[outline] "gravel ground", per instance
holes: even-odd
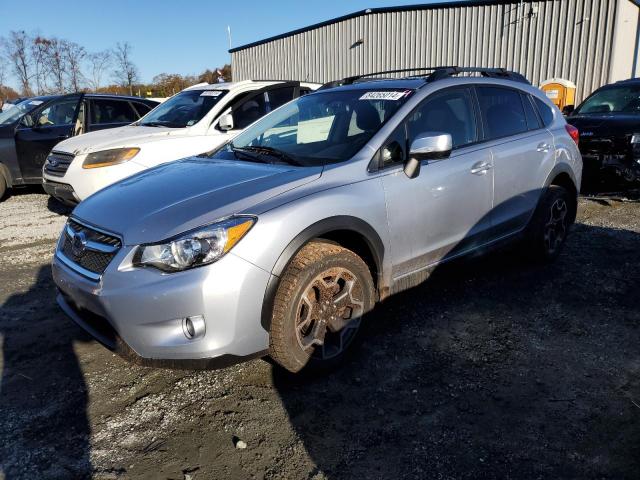
[[[241,479],[558,478],[640,478],[640,295],[640,202],[604,199],[581,200],[578,222],[560,259],[550,266],[529,265],[512,250],[439,268],[426,284],[385,301],[372,315],[363,345],[351,363],[327,378],[293,378],[261,360],[218,371],[171,371],[132,366],[104,349],[63,316],[55,305],[49,263],[66,212],[36,190],[19,193],[0,204],[0,328],[2,377],[0,387],[0,478],[57,478]]]

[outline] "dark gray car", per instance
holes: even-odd
[[[87,132],[122,126],[137,120],[156,106],[158,102],[141,98],[110,95],[88,94],[72,94],[32,97],[18,103],[13,107],[0,112],[0,200],[4,195],[6,188],[22,185],[42,183],[42,169],[47,156],[56,144],[67,138]]]

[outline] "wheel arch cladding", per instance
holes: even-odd
[[[554,185],[562,187],[568,191],[571,202],[571,222],[575,221],[577,210],[577,203],[578,189],[570,173],[563,169],[560,169],[552,171],[546,186]]]
[[[354,252],[362,258],[369,268],[377,291],[381,288],[382,270],[384,255],[384,245],[380,237],[373,227],[366,222],[358,218],[349,216],[334,216],[322,220],[311,225],[298,234],[288,245],[280,255],[274,267],[265,292],[261,317],[261,324],[266,331],[270,331],[271,318],[273,307],[273,302],[279,283],[279,278],[285,270],[291,261],[304,245],[313,240],[324,240],[335,243]]]

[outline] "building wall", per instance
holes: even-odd
[[[629,0],[543,0],[471,6],[453,6],[385,12],[374,12],[232,52],[233,80],[252,79],[286,79],[324,82],[358,74],[405,67],[446,65],[504,67],[521,72],[534,84],[551,77],[561,77],[575,82],[578,88],[576,101],[580,101],[594,89],[609,82],[610,73],[616,79],[630,77],[636,48],[635,34],[638,18],[638,7]],[[615,55],[613,55],[615,25],[625,27],[615,38]],[[628,41],[629,34],[634,36],[633,41]]]

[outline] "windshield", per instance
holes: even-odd
[[[230,143],[214,154],[214,158],[236,159],[274,163],[282,162],[301,166],[317,166],[344,161],[356,154],[384,124],[405,102],[412,92],[411,90],[346,90],[319,92],[301,97],[269,114],[239,135]]]
[[[41,100],[31,99],[27,99],[22,101],[8,109],[4,110],[0,113],[0,125],[11,124],[15,122],[23,116],[33,110],[44,102]]]
[[[177,94],[158,106],[141,119],[139,125],[150,126],[164,126],[174,128],[182,128],[194,125],[202,119],[227,92],[226,90],[188,90]]]
[[[573,115],[580,114],[618,113],[640,114],[640,86],[620,86],[618,87],[606,88],[595,93],[586,100],[574,111]]]

